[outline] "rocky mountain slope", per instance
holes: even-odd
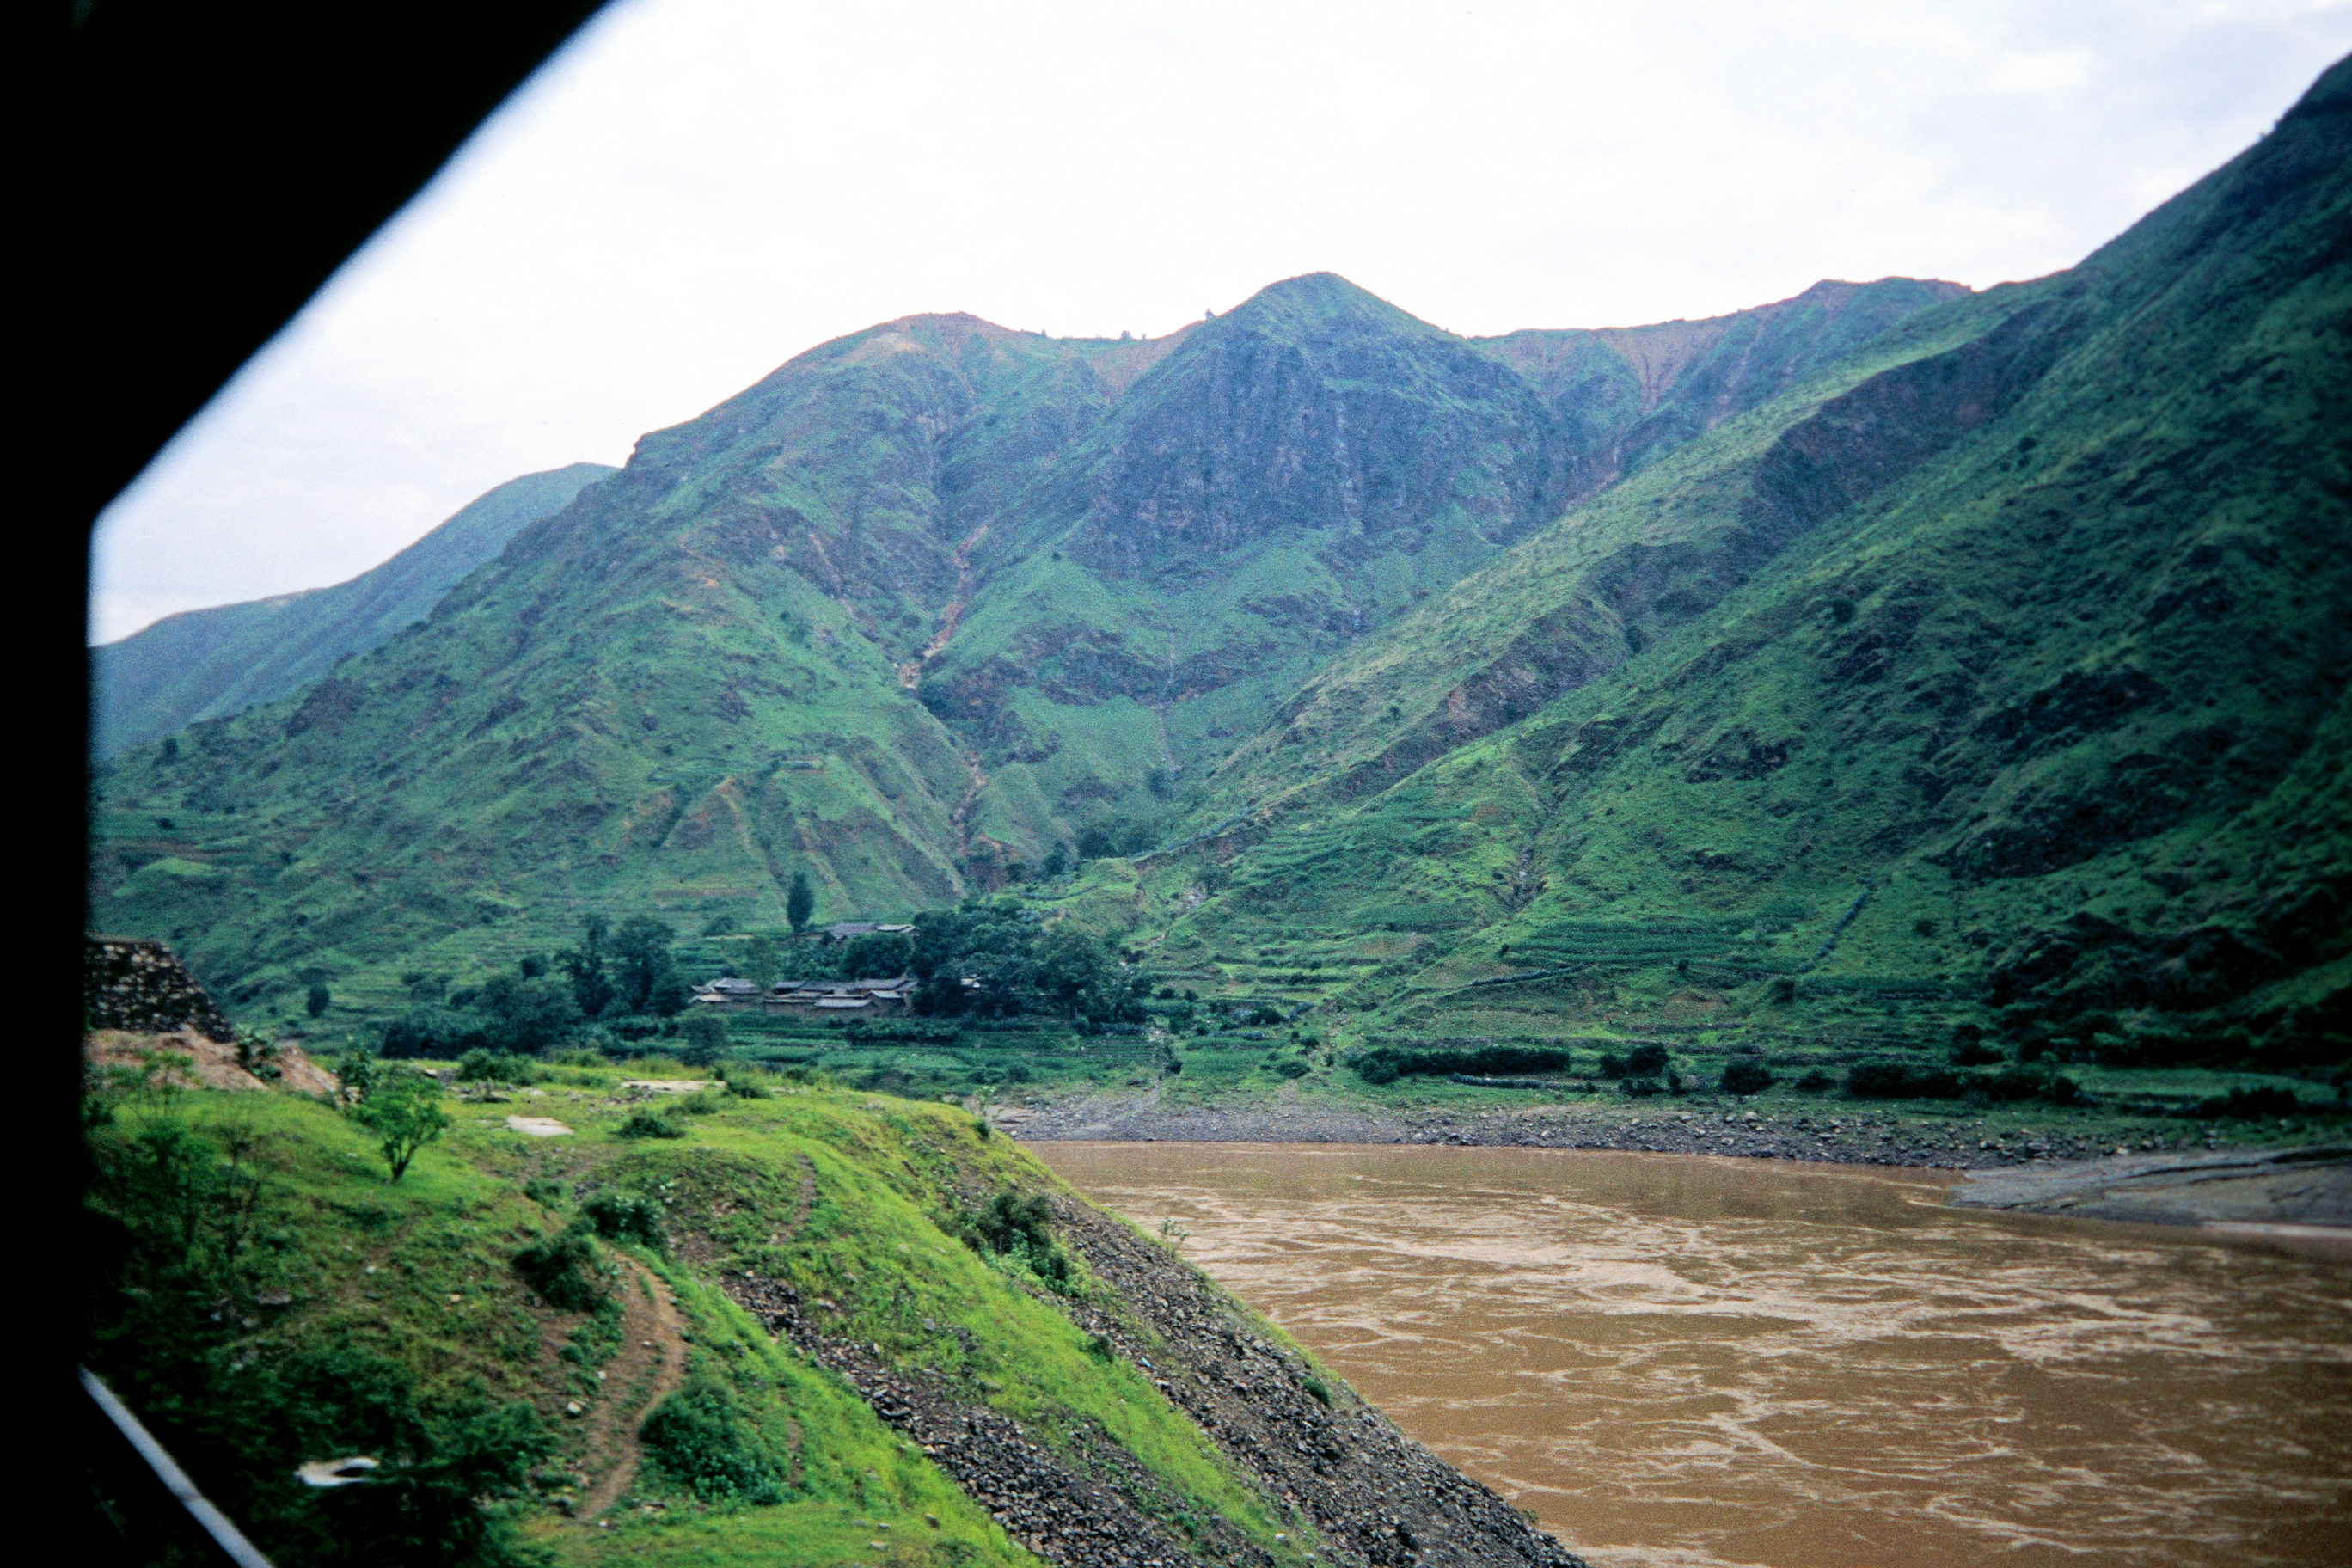
[[[451,589],[426,618],[289,699],[121,755],[106,782],[96,894],[109,928],[170,935],[240,1004],[315,974],[384,970],[488,921],[567,934],[586,908],[646,904],[781,922],[782,889],[805,870],[828,917],[903,911],[999,884],[1104,816],[1157,815],[1339,651],[1543,528],[1572,497],[1646,463],[1957,290],[1936,283],[1823,284],[1797,300],[1728,319],[1615,331],[1458,340],[1325,274],[1274,286],[1234,311],[1154,342],[1056,341],[961,317],[911,317],[818,347],[690,424],[646,437],[625,470],[515,535],[497,562]]]
[[[2352,881],[2347,776],[2352,397],[2352,67],[2339,65],[2261,142],[2071,271],[1922,311],[1784,396],[1650,464],[1332,662],[1217,770],[1193,821],[1246,824],[1153,875],[1167,908],[1204,885],[1223,890],[1167,929],[1161,953],[1237,979],[1330,961],[1291,997],[1370,1011],[1381,1026],[1476,1034],[1640,1019],[1774,1035],[1797,1026],[1947,1038],[1955,1026],[2003,1030],[2029,1047],[2157,1062],[2231,1047],[2306,1065],[2347,1056]]]
[[[331,670],[344,658],[371,651],[404,626],[422,618],[459,579],[496,556],[520,528],[558,511],[583,487],[615,471],[604,465],[582,463],[508,481],[479,498],[400,553],[359,576],[335,586],[170,616],[131,637],[92,649],[93,749],[100,757],[155,741],[197,721],[225,717],[286,696]]]

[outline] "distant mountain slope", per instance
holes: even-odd
[[[1666,451],[1789,390],[1823,367],[1852,355],[1923,308],[1968,294],[1966,287],[1943,281],[1888,279],[1870,285],[1824,280],[1790,300],[1720,317],[1615,329],[1519,331],[1478,342],[1483,351],[1509,364],[1535,386],[1560,421],[1570,447],[1566,489],[1570,500],[1581,500]]]
[[[1658,459],[1329,664],[1212,779],[1193,819],[1202,829],[1249,816],[1209,851],[1150,868],[1142,905],[1182,910],[1156,950],[1171,965],[1255,952],[1297,981],[1311,949],[1328,978],[1290,989],[1413,1031],[1478,1037],[1634,1019],[1699,1028],[1885,1030],[1909,1039],[1990,1026],[2033,1047],[2155,1061],[2232,1040],[2285,1064],[2343,1060],[2352,1046],[2352,64],[2338,64],[2263,142],[2069,272],[1922,311],[1805,385]],[[1314,942],[1384,931],[1371,973]]]
[[[1146,785],[1181,784],[1218,761],[1321,665],[1356,639],[1449,587],[1630,465],[1677,445],[1935,301],[1965,290],[1905,279],[1821,286],[1796,300],[1713,321],[1597,334],[1525,333],[1486,342],[1453,337],[1327,273],[1276,283],[1225,316],[1197,324],[1009,505],[973,521],[974,594],[957,630],[921,664],[921,699],[976,751],[994,786],[978,802],[980,826],[1033,865],[1044,838],[1107,811],[1148,816],[1160,808]],[[1702,337],[1710,347],[1663,364],[1639,352],[1652,333]]]
[[[691,423],[645,437],[625,470],[515,535],[499,559],[453,587],[426,617],[291,697],[116,756],[94,889],[109,928],[168,935],[234,1000],[267,994],[303,973],[374,970],[488,921],[555,933],[586,907],[656,905],[777,921],[791,876],[805,869],[830,916],[901,911],[996,885],[1108,813],[1154,813],[1356,637],[1459,580],[1556,516],[1580,475],[1615,471],[1626,431],[1677,407],[1691,430],[1769,395],[1806,359],[1805,332],[1848,343],[1953,290],[1904,280],[1829,288],[1833,307],[1769,307],[1771,353],[1685,354],[1672,367],[1624,357],[1612,333],[1580,363],[1606,396],[1586,411],[1543,344],[1479,344],[1440,331],[1327,274],[1279,283],[1229,314],[1154,342],[1055,340],[960,316],[911,316],[815,348]],[[1738,319],[1673,328],[1731,344],[1748,330]]]
[[[496,555],[520,527],[560,510],[585,485],[617,471],[604,465],[582,463],[520,478],[491,489],[392,559],[341,584],[266,599],[183,613],[93,651],[94,748],[101,757],[158,739],[198,720],[220,717],[283,697],[328,672],[341,658],[377,647],[404,626],[423,617],[457,581]]]

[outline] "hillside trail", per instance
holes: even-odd
[[[585,1523],[611,1508],[636,1479],[644,1455],[638,1431],[644,1417],[683,1383],[686,1359],[683,1324],[665,1283],[635,1259],[622,1258],[640,1288],[624,1290],[623,1346],[604,1369],[607,1383],[615,1385],[614,1394],[600,1401],[591,1419],[587,1451],[581,1467],[592,1475],[604,1466],[604,1474],[580,1503],[574,1517]]]

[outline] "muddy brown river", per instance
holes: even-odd
[[[1948,1209],[1948,1176],[1916,1171],[1539,1149],[1039,1143],[1030,1147],[1086,1194],[1153,1229],[1174,1219],[1187,1256],[1297,1338],[1428,1447],[1538,1516],[1564,1542],[1605,1567],[1892,1568],[1895,1565],[2242,1565],[2352,1563],[2352,1266],[2157,1229]]]

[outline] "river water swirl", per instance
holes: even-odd
[[[1953,1564],[2183,1566],[2352,1563],[2352,1267],[2171,1231],[1951,1209],[1942,1201],[1954,1177],[1916,1170],[1513,1148],[1039,1143],[1030,1147],[1084,1193],[1153,1230],[1174,1220],[1184,1254],[1299,1340],[1412,1435],[1524,1509],[1601,1568],[1882,1568]]]

